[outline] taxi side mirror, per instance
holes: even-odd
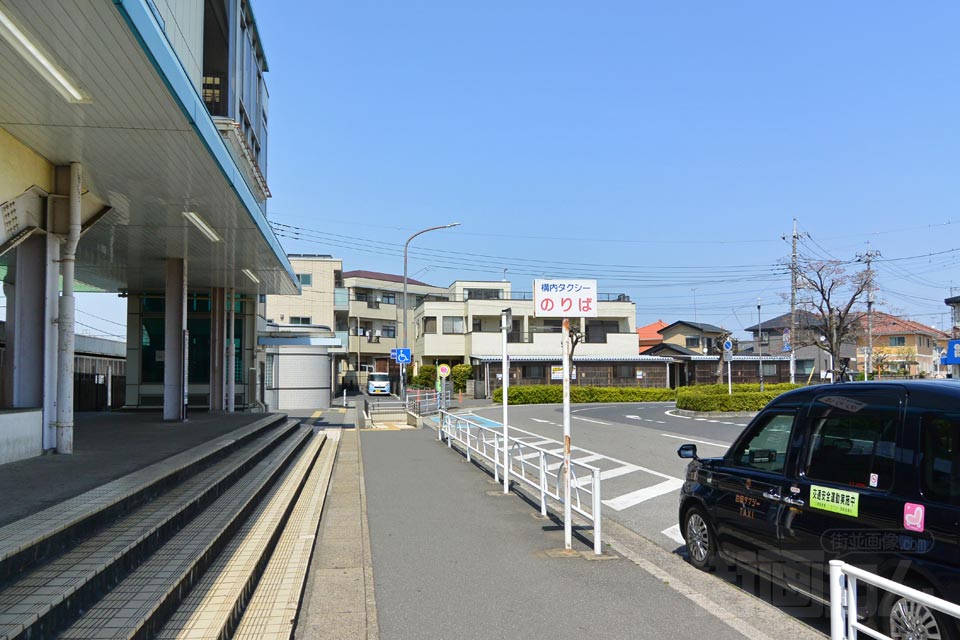
[[[698,459],[697,452],[697,448],[696,444],[684,444],[679,447],[677,451],[678,456],[682,459]]]

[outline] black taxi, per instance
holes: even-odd
[[[829,599],[828,561],[834,558],[955,602],[960,595],[960,382],[931,380],[820,385],[787,392],[773,400],[754,418],[722,458],[698,458],[696,444],[683,444],[677,454],[690,460],[680,498],[679,521],[691,563],[703,569],[711,568],[719,557],[820,601]],[[959,638],[955,622],[916,602],[880,592],[874,612],[885,632],[893,638]]]

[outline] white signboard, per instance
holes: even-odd
[[[563,380],[563,369],[562,365],[558,366],[551,366],[551,380]],[[577,380],[576,367],[571,368],[571,380]]]
[[[563,318],[592,317],[598,317],[597,302],[597,280],[563,279],[551,279],[547,280],[534,280],[534,317],[559,317]]]

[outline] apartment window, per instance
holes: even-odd
[[[396,325],[383,325],[382,330],[382,336],[389,338],[396,338]]]
[[[763,345],[768,345],[770,342],[770,336],[768,332],[762,332],[758,335],[760,335],[760,344]]]
[[[296,274],[302,286],[307,287],[312,286],[312,274]]]
[[[689,349],[698,349],[700,346],[700,336],[685,336],[685,347]]]
[[[814,371],[814,365],[815,361],[811,359],[806,359],[802,360],[796,360],[796,374],[807,375]]]
[[[383,292],[382,297],[382,301],[384,304],[395,305],[396,303],[396,294],[393,292]]]
[[[290,316],[290,325],[308,325],[312,324],[311,317],[301,316]]]
[[[443,319],[443,334],[460,334],[464,333],[464,319],[461,317],[444,316]]]
[[[763,373],[764,377],[770,378],[778,376],[777,365],[775,362],[763,362],[762,366],[763,368]]]
[[[343,288],[344,286],[342,270],[334,270],[334,286],[338,288]]]
[[[423,334],[433,334],[437,333],[437,317],[423,317]]]
[[[894,347],[900,347],[905,346],[905,336],[893,336],[889,338],[889,346]]]
[[[472,332],[482,332],[482,320],[478,317],[474,317],[472,321]]]

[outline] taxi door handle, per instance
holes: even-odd
[[[778,502],[782,500],[781,495],[775,491],[772,490],[768,491],[762,492],[762,496],[767,499],[773,501]]]
[[[795,506],[804,506],[805,504],[804,500],[799,498],[794,498],[787,496],[782,498],[782,501],[787,504]]]

